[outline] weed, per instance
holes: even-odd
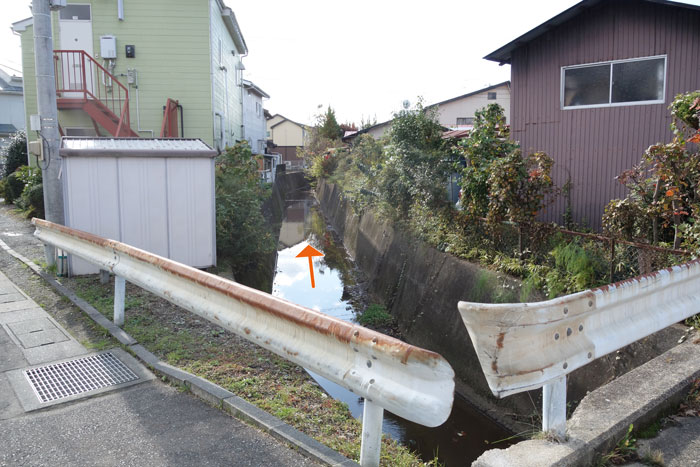
[[[392,317],[383,305],[376,304],[372,304],[359,316],[358,321],[359,323],[366,326],[372,326],[377,327],[389,325],[392,321]]]
[[[655,420],[654,422],[642,429],[637,432],[637,437],[641,439],[647,439],[654,438],[658,434],[662,427],[662,420]]]
[[[600,467],[604,467],[612,465],[620,465],[638,459],[636,440],[633,436],[633,424],[630,424],[627,432],[612,451],[602,456],[598,464]]]

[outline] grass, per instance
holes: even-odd
[[[353,417],[345,404],[331,398],[298,366],[163,300],[127,283],[124,330],[161,359],[184,370],[205,378],[223,387],[351,459],[359,460],[361,436],[361,422]],[[65,285],[74,289],[76,294],[90,303],[107,317],[111,317],[113,310],[113,287],[109,284],[101,284],[96,276],[64,280]],[[409,466],[438,465],[434,459],[426,464],[407,448],[388,438],[384,438],[381,454],[381,466]],[[381,321],[390,316],[382,306],[375,306],[370,314],[371,319]],[[92,345],[101,346],[108,343],[99,341]]]
[[[372,304],[359,316],[358,321],[361,325],[366,326],[379,327],[389,325],[392,321],[392,317],[383,305],[377,304]]]

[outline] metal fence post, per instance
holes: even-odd
[[[378,467],[380,462],[380,455],[382,431],[383,413],[383,408],[365,398],[364,403],[362,423],[363,422],[361,445],[360,464],[363,467]]]
[[[566,376],[562,376],[551,382],[543,386],[543,423],[542,430],[545,432],[550,432],[560,439],[564,440],[566,433]]]
[[[115,285],[114,308],[114,323],[118,326],[124,326],[125,293],[125,279],[117,275],[115,277]]]

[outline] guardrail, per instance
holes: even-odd
[[[453,403],[454,373],[447,361],[436,353],[416,347],[369,329],[331,317],[227,280],[119,242],[38,219],[33,219],[36,230],[34,235],[43,242],[77,256],[115,274],[115,322],[123,323],[124,279],[251,341],[344,387],[365,399],[360,463],[364,466],[379,466],[383,413],[385,409],[408,420],[430,427],[438,426],[448,418]]]
[[[458,308],[473,343],[491,391],[497,398],[543,387],[543,431],[550,431],[559,437],[564,437],[566,429],[566,375],[592,361],[700,312],[700,259],[688,263],[605,286],[546,301],[534,303],[490,304],[459,302]]]

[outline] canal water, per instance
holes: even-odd
[[[357,312],[361,312],[367,304],[363,289],[361,273],[355,268],[338,238],[327,224],[313,195],[307,192],[296,192],[287,201],[280,233],[272,294],[298,304],[350,322],[356,322]],[[435,428],[423,427],[386,412],[383,425],[384,432],[421,455],[424,461],[431,461],[437,456],[443,465],[452,466],[468,465],[487,449],[507,447],[510,443],[503,440],[512,436],[509,432],[457,397],[451,416],[442,426]],[[362,418],[363,400],[356,395],[319,375],[309,372],[310,376],[332,397],[346,403],[354,417]],[[310,244],[326,256],[313,258],[315,289],[310,286],[308,258],[296,258],[297,253]]]

